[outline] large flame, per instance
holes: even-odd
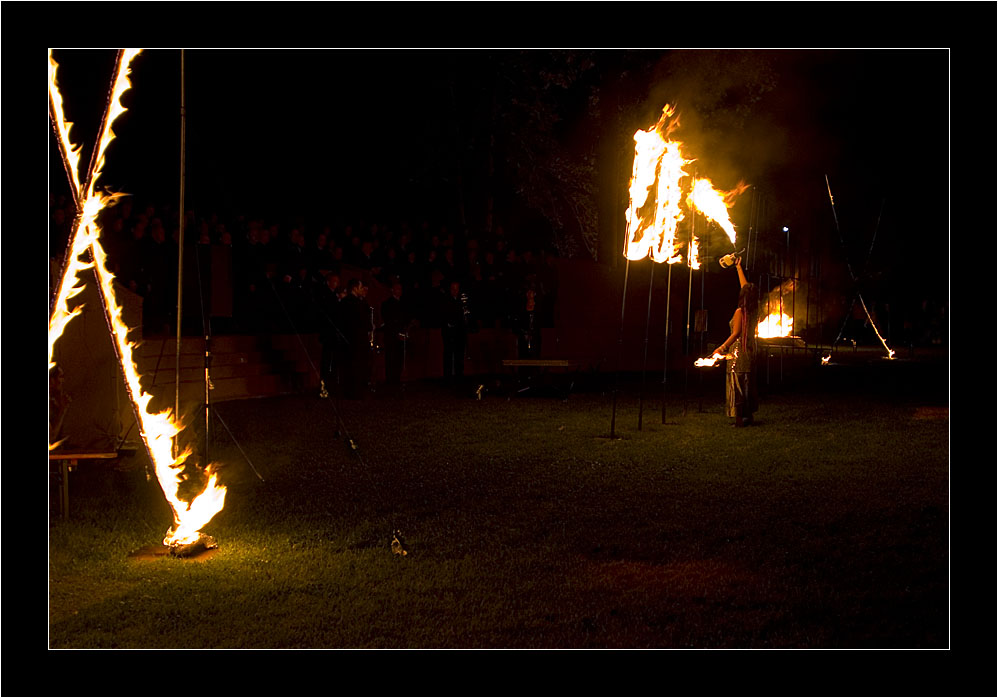
[[[734,247],[736,239],[736,231],[729,218],[728,209],[734,205],[735,198],[747,188],[747,184],[741,183],[734,189],[728,192],[722,192],[717,190],[708,179],[702,179],[698,178],[695,183],[687,198],[687,202],[690,207],[703,213],[705,217],[717,223],[724,231]]]
[[[793,318],[784,312],[776,311],[771,313],[758,324],[757,335],[760,338],[770,338],[787,337],[791,336],[793,328]]]
[[[793,297],[797,284],[794,279],[787,279],[769,292],[765,302],[760,304],[760,320],[757,327],[757,337],[767,339],[793,336]]]
[[[722,360],[726,356],[716,353],[709,357],[697,359],[693,364],[697,367],[711,367],[716,365],[717,361]]]
[[[49,87],[52,112],[61,151],[65,160],[73,194],[77,201],[78,213],[65,266],[50,318],[49,331],[49,360],[51,368],[55,343],[71,320],[82,311],[82,305],[70,311],[69,300],[80,293],[84,287],[78,273],[94,265],[92,261],[83,257],[97,240],[99,233],[96,223],[96,217],[113,196],[94,194],[95,184],[102,171],[106,149],[115,137],[110,125],[127,109],[121,102],[121,97],[130,87],[129,73],[132,60],[140,53],[141,49],[124,50],[120,58],[94,160],[94,167],[85,184],[86,190],[81,185],[78,171],[80,146],[72,144],[69,139],[70,123],[65,120],[62,97],[56,80],[57,63],[49,50]]]
[[[670,134],[679,126],[679,118],[671,119],[676,109],[667,103],[658,122],[649,130],[639,130],[634,134],[635,151],[629,191],[630,201],[625,216],[627,226],[624,256],[629,260],[639,260],[650,255],[655,262],[672,264],[681,261],[679,250],[683,244],[677,240],[678,225],[684,218],[682,184],[690,175],[684,168],[694,160],[684,157],[681,143],[670,138]],[[697,178],[685,199],[687,206],[720,225],[734,246],[736,233],[728,214],[736,196],[748,187],[742,182],[731,192],[721,192],[715,189],[710,180]],[[698,240],[694,235],[690,241],[687,260],[693,269],[700,268]]]
[[[684,168],[690,161],[683,157],[680,143],[669,140],[669,135],[678,125],[678,119],[669,121],[675,109],[667,104],[658,122],[650,129],[637,131],[634,136],[635,152],[630,185],[630,204],[626,214],[627,228],[624,255],[628,260],[639,260],[651,255],[655,262],[675,263],[681,260],[677,253],[676,234],[679,222],[685,217],[681,207],[681,179],[687,175]]]
[[[52,113],[54,117],[54,121],[62,152],[65,159],[73,190],[74,196],[78,196],[79,192],[78,170],[81,145],[74,146],[70,141],[69,133],[72,123],[65,120],[62,97],[58,87],[56,76],[58,65],[49,49],[49,68],[48,72],[49,84],[49,94],[52,101]]]
[[[148,409],[152,396],[142,390],[140,379],[133,357],[133,345],[128,339],[129,329],[122,319],[122,308],[116,297],[113,274],[107,268],[106,255],[99,240],[99,227],[95,218],[115,195],[95,193],[95,183],[101,173],[106,149],[114,137],[111,125],[125,110],[119,99],[130,86],[128,76],[131,62],[141,50],[126,50],[121,56],[92,170],[83,188],[74,169],[70,174],[71,185],[80,202],[80,212],[70,244],[70,249],[49,327],[49,357],[51,365],[54,344],[68,323],[81,309],[69,310],[67,301],[83,289],[78,273],[93,266],[97,277],[100,293],[127,389],[139,421],[140,433],[154,466],[159,484],[173,512],[174,524],[163,540],[166,545],[190,544],[198,539],[198,532],[224,506],[225,490],[210,466],[206,468],[207,482],[201,493],[188,503],[179,497],[180,485],[183,481],[183,469],[190,452],[175,453],[176,437],[181,427],[169,410],[157,413]],[[55,64],[50,55],[50,87],[54,118],[64,154],[79,151],[68,140],[68,128],[62,110],[62,100],[54,78]],[[79,259],[89,250],[92,260]],[[71,158],[66,158],[67,168],[71,168]]]
[[[183,470],[190,451],[185,451],[174,457],[176,437],[181,428],[171,410],[152,412],[149,407],[152,396],[142,390],[139,376],[133,357],[134,344],[127,339],[129,329],[122,319],[122,308],[115,297],[114,276],[107,269],[105,252],[98,241],[92,247],[96,263],[95,268],[105,301],[105,308],[129,393],[135,405],[140,424],[140,432],[153,462],[157,479],[174,515],[174,526],[163,541],[166,546],[192,543],[198,539],[198,532],[223,507],[226,489],[218,482],[217,475],[208,469],[206,486],[202,492],[188,504],[179,497],[179,490],[183,480]]]

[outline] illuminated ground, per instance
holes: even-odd
[[[712,382],[682,415],[682,384],[676,385],[662,426],[658,397],[646,396],[643,432],[636,431],[638,403],[633,381],[617,403],[617,440],[609,440],[611,398],[590,385],[568,399],[487,395],[480,401],[428,385],[412,386],[406,396],[340,404],[343,421],[359,450],[355,455],[337,432],[333,406],[314,395],[223,403],[218,410],[265,481],[261,482],[229,439],[220,433],[214,450],[224,462],[229,492],[225,509],[206,529],[222,547],[207,561],[129,559],[128,553],[159,541],[170,522],[167,505],[143,475],[142,454],[111,469],[82,470],[73,476],[73,518],[52,523],[50,541],[50,647],[260,647],[373,648],[580,647],[946,647],[948,643],[948,415],[945,365],[873,364],[833,368],[816,385],[770,385],[755,428],[730,429]],[[391,533],[401,528],[411,553],[403,559],[391,553]]]

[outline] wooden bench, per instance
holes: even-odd
[[[115,452],[60,452],[56,451],[49,453],[50,468],[52,461],[56,461],[60,467],[57,472],[59,492],[59,502],[62,519],[67,519],[69,514],[69,496],[68,477],[70,472],[83,460],[106,460],[118,458],[119,454]]]
[[[546,374],[547,370],[553,368],[562,368],[566,369],[573,368],[577,370],[585,363],[577,360],[528,358],[526,359],[503,359],[502,364],[504,369],[512,368],[514,373],[514,379],[511,392],[508,397],[529,390],[532,386],[520,388],[520,368],[541,368],[540,374],[535,379]],[[564,396],[566,400],[575,384],[573,380],[564,391]]]

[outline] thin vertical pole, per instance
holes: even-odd
[[[814,261],[814,234],[813,227],[808,236],[809,241],[808,246],[808,263],[807,290],[805,296],[806,309],[805,314],[805,322],[804,326],[808,337],[812,337],[814,334],[811,330],[811,322],[810,313],[812,294],[812,287],[814,283],[815,270]]]
[[[766,286],[767,300],[766,310],[767,316],[771,313],[771,283],[773,272],[772,257],[767,254],[767,265],[766,278],[767,284]],[[770,365],[770,353],[767,348],[766,353],[766,385],[769,386],[770,382],[770,374],[771,370]],[[781,304],[782,302],[782,294],[781,296]]]
[[[666,303],[665,326],[665,340],[663,368],[662,391],[662,403],[661,414],[662,424],[666,424],[666,406],[667,384],[668,362],[668,351],[670,328],[671,287],[672,264],[669,264],[669,269],[667,279],[667,292]]]
[[[628,280],[630,259],[627,259],[625,266],[625,272],[622,295],[621,306],[621,315],[620,326],[618,334],[618,341],[617,364],[614,381],[612,401],[612,412],[610,438],[615,438],[615,422],[617,397],[622,351],[622,335],[624,323],[626,298],[626,292]]]
[[[644,340],[644,353],[639,394],[638,432],[642,430],[643,404],[643,399],[648,352],[648,341],[654,276],[654,272],[657,265],[653,259],[649,255],[649,261],[651,265],[649,280],[649,290],[647,303],[645,335]]]
[[[686,321],[685,348],[684,357],[688,358],[690,354],[690,337],[691,325],[690,321],[692,290],[692,276],[693,272],[692,263],[692,247],[695,227],[694,218],[691,216],[689,230],[689,241],[687,249],[687,260],[689,271],[689,277]],[[688,384],[688,376],[689,374],[688,361],[684,361],[684,401],[683,412],[685,416],[687,410]]]
[[[701,267],[701,301],[700,308],[701,318],[706,322],[705,313],[705,281],[707,265],[703,264]],[[702,399],[703,395],[703,371],[697,371],[698,408],[698,412],[703,413],[703,403]],[[702,356],[704,353],[704,340],[706,327],[699,329],[698,336],[699,341],[698,350],[698,355]],[[705,233],[704,249],[709,251],[710,233],[710,225],[708,224]]]
[[[184,201],[185,181],[185,128],[186,124],[184,88],[184,50],[180,51],[180,70],[181,84],[180,107],[180,180],[178,250],[177,308],[175,380],[176,380],[174,417],[179,420],[180,408],[180,379],[182,324],[183,306],[183,268],[185,205]]]

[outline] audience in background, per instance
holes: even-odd
[[[214,212],[203,213],[187,211],[184,222],[185,245],[225,245],[232,253],[231,279],[234,317],[229,327],[240,332],[261,333],[290,331],[321,332],[322,298],[328,275],[360,274],[385,287],[382,297],[397,283],[406,299],[407,313],[425,327],[440,327],[442,302],[454,281],[466,298],[466,307],[478,326],[515,328],[525,287],[532,284],[543,299],[544,291],[537,279],[545,273],[543,260],[551,257],[550,250],[516,249],[502,228],[483,235],[457,234],[447,227],[423,219],[417,226],[380,220],[311,226],[300,217],[285,222],[241,215],[229,221]],[[175,319],[176,271],[180,221],[176,210],[127,198],[101,213],[102,236],[111,269],[121,283],[144,298],[144,328],[148,334],[164,333]],[[51,236],[54,257],[66,244],[74,214],[71,201],[52,199]],[[207,278],[200,280],[204,288],[210,288]]]

